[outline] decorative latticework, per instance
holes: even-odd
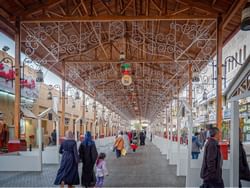
[[[65,79],[75,86],[94,96],[105,105],[111,109],[132,119],[139,117],[153,119],[181,88],[186,85],[188,78],[187,72],[189,64],[192,64],[195,70],[201,70],[213,57],[217,48],[217,19],[221,14],[222,20],[222,26],[225,31],[223,42],[227,41],[237,29],[240,22],[240,11],[244,6],[245,1],[223,0],[194,1],[190,0],[148,0],[144,1],[128,0],[92,1],[74,0],[70,1],[66,0],[30,1],[8,1],[3,3],[0,1],[0,23],[0,28],[13,37],[16,30],[11,21],[16,19],[21,21],[21,48],[26,56],[25,63],[32,63],[39,69],[44,66]],[[132,84],[127,87],[121,84],[121,67],[119,59],[121,53],[125,53],[125,62],[131,65]],[[63,69],[65,63],[65,75]]]

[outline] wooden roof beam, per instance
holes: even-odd
[[[106,3],[102,0],[99,0],[101,3],[105,8],[110,15],[113,15],[113,13]]]
[[[19,17],[23,18],[32,14],[43,10],[44,9],[49,9],[51,7],[61,3],[62,2],[64,1],[62,0],[47,0],[46,3],[35,3],[32,5],[28,7],[26,7],[26,10],[20,11],[15,13],[15,16],[21,16]]]
[[[186,7],[188,8],[184,8],[175,12],[171,14],[172,16],[182,13],[191,9],[191,7]]]
[[[10,29],[15,32],[17,31],[15,26],[4,17],[1,15],[0,16],[0,22],[2,22]]]
[[[167,20],[212,20],[216,20],[217,16],[213,15],[205,15],[201,16],[193,15],[172,15],[152,16],[116,16],[118,15],[111,16],[107,16],[101,15],[103,16],[65,16],[61,18],[55,17],[47,18],[49,17],[33,18],[27,18],[27,17],[22,19],[21,22],[25,23],[44,22],[101,22],[120,21],[148,21]]]
[[[246,2],[245,0],[234,0],[233,4],[232,5],[227,12],[227,13],[223,18],[222,29],[224,29],[228,24],[234,16],[238,11]]]
[[[27,9],[26,8],[23,3],[19,0],[14,0],[14,1],[17,5],[23,9]]]
[[[125,13],[126,10],[131,4],[134,0],[129,0],[129,1],[122,11],[121,11],[120,15],[121,13],[121,15]]]
[[[81,0],[81,4],[87,16],[88,14],[89,16],[89,13],[86,5],[84,1],[82,0]]]
[[[115,59],[115,60],[106,59],[108,60],[82,60],[84,61],[78,60],[66,60],[65,62],[68,64],[111,64],[109,63],[116,64],[120,64],[119,60]],[[126,63],[132,63],[130,64],[139,63],[158,63],[169,64],[174,62],[171,60],[150,60],[138,59],[132,60],[126,59]],[[181,60],[177,62],[184,62],[184,61],[186,62],[187,60]]]
[[[200,10],[211,13],[211,14],[218,15],[219,13],[223,13],[224,11],[220,9],[207,5],[204,3],[203,3],[196,1],[195,2],[191,0],[175,0],[178,2],[184,4],[188,6],[193,7]]]
[[[163,11],[162,10],[155,1],[156,0],[151,0],[152,3],[155,7],[160,13],[160,15]]]

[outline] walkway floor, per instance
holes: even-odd
[[[135,153],[129,153],[126,157],[116,159],[114,155],[108,157],[107,165],[111,174],[105,180],[105,186],[110,187],[185,187],[185,177],[176,177],[176,166],[169,166],[165,156],[161,155],[159,149],[154,146],[154,145],[150,143],[145,143],[148,145],[140,147]]]
[[[109,176],[105,180],[105,187],[185,187],[185,178],[176,176],[176,166],[170,166],[165,158],[167,156],[162,156],[157,148],[150,143],[146,143],[147,145],[139,148],[135,153],[130,153],[125,157],[117,159],[115,158],[115,154],[111,151],[111,147],[99,148],[99,150],[107,150],[107,164],[109,171]],[[0,187],[52,187],[58,167],[58,165],[44,165],[43,172],[0,172]]]

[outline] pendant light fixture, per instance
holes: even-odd
[[[250,0],[248,0],[243,10],[242,11],[242,15],[240,29],[244,31],[250,31]]]

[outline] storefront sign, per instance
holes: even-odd
[[[229,109],[227,109],[223,111],[223,119],[230,119],[231,117],[231,110]]]
[[[14,82],[15,77],[15,73],[14,69],[11,68],[11,66],[3,63],[0,63],[0,90],[3,91],[14,94],[15,92],[15,80]],[[20,79],[21,92],[21,96],[24,97],[31,99],[34,99],[38,98],[38,88],[36,85],[36,81],[30,76],[24,75],[24,77],[21,81]]]
[[[209,116],[209,121],[215,121],[216,119],[216,117],[214,113],[210,113]]]
[[[239,106],[239,111],[240,113],[248,111],[247,110],[247,105],[245,104]]]
[[[208,116],[206,115],[201,115],[197,117],[195,121],[198,123],[203,123],[207,121],[208,121]]]

